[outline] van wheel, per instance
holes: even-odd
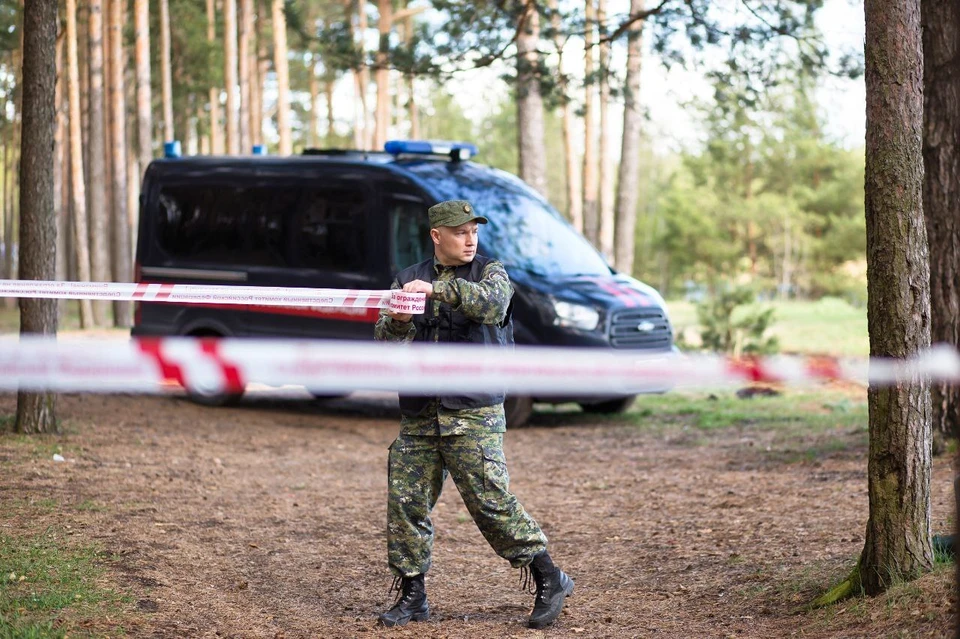
[[[580,406],[584,412],[594,414],[613,414],[626,412],[632,405],[636,396],[628,396],[626,397],[593,403],[580,402]]]
[[[533,411],[533,401],[531,397],[525,396],[508,396],[505,399],[504,406],[507,428],[520,428],[527,425]]]
[[[228,406],[237,404],[243,396],[243,392],[232,392],[228,393],[218,392],[206,392],[188,388],[186,391],[189,398],[193,402],[204,406],[217,407]]]
[[[316,392],[312,390],[308,389],[307,390],[314,399],[320,401],[325,401],[341,399],[347,397],[350,393],[337,394],[339,393],[326,393],[319,391]]]
[[[208,391],[192,388],[185,388],[186,392],[189,399],[195,403],[205,406],[216,407],[235,405],[239,403],[244,393],[242,390],[238,392],[224,392]],[[196,330],[186,336],[199,338],[210,337],[216,338],[223,336],[212,330]]]

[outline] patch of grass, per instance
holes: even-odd
[[[74,630],[102,619],[108,614],[115,614],[131,599],[101,586],[103,554],[94,546],[71,547],[63,542],[63,537],[57,530],[49,529],[36,537],[14,537],[0,534],[0,638],[53,637],[78,636]],[[122,634],[122,629],[98,627],[97,636]]]
[[[34,434],[30,435],[15,433],[0,434],[0,446],[8,446],[21,455],[28,456],[34,459],[51,459],[54,454],[64,455],[63,437],[56,435],[46,435]]]
[[[816,301],[778,301],[741,307],[734,314],[734,320],[741,314],[756,311],[758,307],[775,309],[775,320],[768,333],[778,337],[783,353],[824,354],[842,356],[865,356],[869,354],[869,344],[865,309],[855,308],[842,299],[834,298],[824,298]],[[667,304],[671,319],[677,330],[684,330],[686,339],[699,343],[699,326],[695,304],[683,301],[668,301]]]
[[[77,511],[92,512],[104,512],[108,509],[103,505],[98,503],[90,499],[86,499],[73,506]]]
[[[10,432],[14,429],[16,419],[15,415],[11,414],[0,414],[0,433]]]
[[[787,391],[778,396],[741,399],[730,393],[675,393],[638,397],[633,409],[622,417],[639,425],[662,423],[680,423],[704,430],[734,427],[747,428],[783,428],[808,432],[821,432],[835,428],[852,429],[867,424],[867,407],[865,395],[863,401],[855,401],[838,394],[831,396],[831,391],[809,392]]]

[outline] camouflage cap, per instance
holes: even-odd
[[[431,228],[442,226],[456,227],[471,221],[475,221],[481,224],[486,224],[488,220],[485,217],[477,215],[473,206],[468,201],[462,200],[450,200],[436,204],[428,209],[429,219]]]

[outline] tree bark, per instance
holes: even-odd
[[[599,244],[597,163],[597,142],[593,119],[595,100],[594,81],[594,47],[596,22],[594,0],[586,0],[585,13],[585,77],[584,126],[585,133],[584,146],[582,191],[584,236],[595,246]]]
[[[153,157],[152,144],[152,107],[149,32],[149,0],[134,0],[135,24],[135,53],[137,97],[138,151],[140,178]]]
[[[220,111],[220,89],[216,87],[209,87],[209,99],[210,121],[209,125],[211,153],[219,155],[224,153],[224,144],[222,134]],[[206,0],[207,28],[207,41],[213,46],[216,42],[216,16],[214,0]]]
[[[310,97],[310,109],[307,142],[308,148],[316,148],[318,145],[320,88],[319,79],[317,75],[319,68],[319,57],[313,53],[313,58],[307,67],[308,73],[308,90]]]
[[[517,30],[517,129],[519,172],[520,178],[542,195],[547,197],[546,151],[544,131],[544,111],[540,83],[540,60],[538,49],[540,34],[539,15],[535,1],[528,0],[519,19]]]
[[[606,0],[598,0],[597,18],[601,41],[599,48],[599,68],[600,98],[599,103],[600,115],[599,166],[599,247],[603,255],[612,263],[614,258],[614,233],[615,229],[614,206],[614,184],[613,157],[611,151],[609,113],[610,96],[609,73],[610,46],[606,39]]]
[[[615,264],[617,269],[629,275],[633,273],[639,185],[638,176],[640,161],[640,142],[643,117],[639,99],[641,74],[643,21],[636,21],[630,27],[627,34],[627,69],[625,83],[623,130],[615,212],[616,221],[615,244]],[[630,14],[634,15],[644,9],[644,0],[631,0]]]
[[[57,75],[55,89],[55,115],[56,123],[54,147],[53,179],[54,183],[54,206],[57,223],[56,238],[57,236],[55,278],[59,281],[67,280],[67,256],[68,246],[66,240],[68,226],[65,215],[66,211],[63,205],[65,157],[64,155],[66,122],[64,109],[65,101],[65,74],[66,70],[63,60],[64,39],[61,34],[57,36],[56,47],[56,59]],[[58,303],[58,316],[62,310],[64,300]]]
[[[410,138],[415,140],[420,138],[420,122],[418,105],[416,100],[415,91],[415,77],[413,73],[407,73],[406,78],[408,97],[407,103],[408,117],[410,124]],[[407,47],[412,50],[413,44],[413,17],[409,15],[404,19],[404,40]]]
[[[286,156],[292,154],[292,146],[289,99],[289,77],[287,53],[286,23],[283,0],[273,0],[273,16],[274,60],[277,76],[277,125],[279,136],[279,155]]]
[[[549,8],[551,12],[551,22],[554,33],[554,42],[559,58],[558,62],[559,90],[561,97],[561,112],[566,181],[567,218],[578,231],[583,232],[583,218],[581,194],[580,172],[577,166],[577,155],[573,139],[573,113],[568,96],[568,84],[567,77],[563,70],[563,40],[561,36],[561,23],[557,0],[549,0]]]
[[[256,25],[257,37],[257,74],[256,93],[252,110],[254,119],[255,143],[265,144],[262,132],[264,115],[263,96],[263,84],[267,76],[270,63],[269,59],[268,42],[265,32],[268,17],[268,8],[265,0],[261,0],[258,4],[258,13]]]
[[[224,80],[226,92],[226,149],[228,154],[235,155],[239,153],[239,130],[237,96],[237,78],[238,70],[237,47],[237,19],[236,0],[224,0]]]
[[[21,148],[20,233],[20,274],[22,279],[49,280],[55,278],[56,264],[55,251],[49,250],[56,245],[56,219],[53,176],[56,126],[56,48],[58,0],[32,0],[23,8],[23,87]],[[19,392],[15,430],[22,433],[45,433],[58,432],[55,410],[56,394]],[[21,334],[35,333],[56,335],[57,327],[57,300],[22,298],[20,302]]]
[[[132,276],[129,218],[127,207],[126,106],[124,82],[123,31],[123,0],[109,0],[111,81],[110,86],[110,115],[112,146],[113,212],[113,275],[116,282],[131,282]],[[114,307],[114,320],[117,327],[130,327],[132,323],[132,302],[115,302]]]
[[[960,217],[957,213],[957,204],[960,199],[960,7],[955,0],[922,0],[924,68],[924,154],[925,176],[923,199],[928,238],[930,246],[931,305],[932,311],[931,338],[934,343],[945,343],[957,347],[960,343]],[[932,385],[932,421],[935,441],[960,436],[960,385],[939,382]]]
[[[324,85],[326,100],[327,122],[327,138],[326,136],[327,146],[332,145],[333,137],[335,134],[335,120],[333,108],[333,104],[334,82],[331,80],[327,80]],[[418,139],[412,136],[412,139]]]
[[[77,256],[77,276],[80,281],[91,281],[89,248],[89,240],[86,207],[86,198],[83,168],[82,132],[76,15],[77,11],[76,0],[66,0],[66,27],[68,67],[68,86],[70,109],[69,125],[72,203],[74,216],[75,248]],[[80,328],[88,328],[94,325],[91,300],[80,300]]]
[[[376,67],[375,78],[377,90],[376,112],[373,145],[373,149],[382,150],[387,139],[387,131],[389,124],[390,116],[389,71],[388,67],[389,39],[392,28],[393,0],[378,0],[379,19],[378,23],[379,39],[379,44],[376,56]]]
[[[922,205],[923,163],[921,146],[923,115],[923,63],[921,45],[920,0],[866,0],[866,158],[865,177],[868,275],[868,322],[872,357],[909,358],[930,345],[929,260]],[[895,387],[870,388],[868,397],[870,438],[868,480],[870,507],[865,544],[859,567],[861,583],[867,594],[874,594],[899,581],[912,579],[933,566],[930,534],[931,408],[928,381],[914,374]]]
[[[90,168],[89,190],[90,220],[90,246],[91,274],[94,281],[110,281],[109,219],[105,194],[104,164],[106,159],[105,152],[103,59],[103,17],[101,0],[89,0],[89,11],[90,88],[89,92],[90,114],[89,134]],[[109,322],[109,303],[96,300],[93,304],[94,321],[97,326],[107,326]]]
[[[172,84],[172,69],[169,0],[159,0],[160,35],[161,43],[160,52],[162,108],[164,123],[164,141],[175,141],[175,133],[173,113]]]
[[[358,43],[359,52],[362,58],[358,68],[354,69],[356,93],[358,99],[354,107],[355,118],[354,131],[354,142],[357,149],[370,149],[371,141],[369,137],[367,99],[367,89],[369,85],[369,70],[365,62],[365,36],[368,24],[366,13],[366,0],[356,0],[356,6],[358,18],[357,30],[359,34]],[[347,18],[352,38],[355,36],[351,11],[353,0],[345,0],[347,9]]]
[[[251,61],[250,57],[251,41],[253,34],[253,0],[241,0],[240,9],[240,24],[238,46],[238,59],[240,94],[239,133],[241,154],[251,153],[252,148],[251,135]]]

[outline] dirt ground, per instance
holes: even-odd
[[[385,556],[386,451],[397,432],[398,412],[390,398],[366,395],[326,404],[309,400],[249,399],[239,408],[207,409],[178,398],[67,395],[58,405],[68,433],[59,439],[66,462],[22,454],[22,445],[0,437],[0,504],[55,499],[55,509],[18,509],[0,519],[7,533],[25,534],[52,526],[67,527],[76,541],[97,544],[113,555],[107,562],[108,586],[131,593],[135,602],[123,618],[99,621],[103,633],[120,624],[133,637],[836,637],[946,637],[951,629],[952,577],[945,568],[892,595],[811,612],[802,606],[850,567],[862,547],[867,508],[864,435],[849,435],[851,444],[811,459],[797,454],[812,442],[782,443],[771,433],[742,428],[698,433],[579,418],[535,417],[533,427],[507,433],[506,450],[514,491],[548,534],[553,558],[576,579],[576,590],[559,621],[547,631],[528,630],[524,625],[533,597],[519,590],[518,575],[485,544],[450,481],[435,512],[435,563],[426,580],[434,617],[428,622],[395,629],[378,629],[375,615],[391,603]],[[935,532],[949,529],[952,473],[947,458],[937,458],[934,466],[933,515]],[[16,398],[0,394],[0,413],[13,413]]]

